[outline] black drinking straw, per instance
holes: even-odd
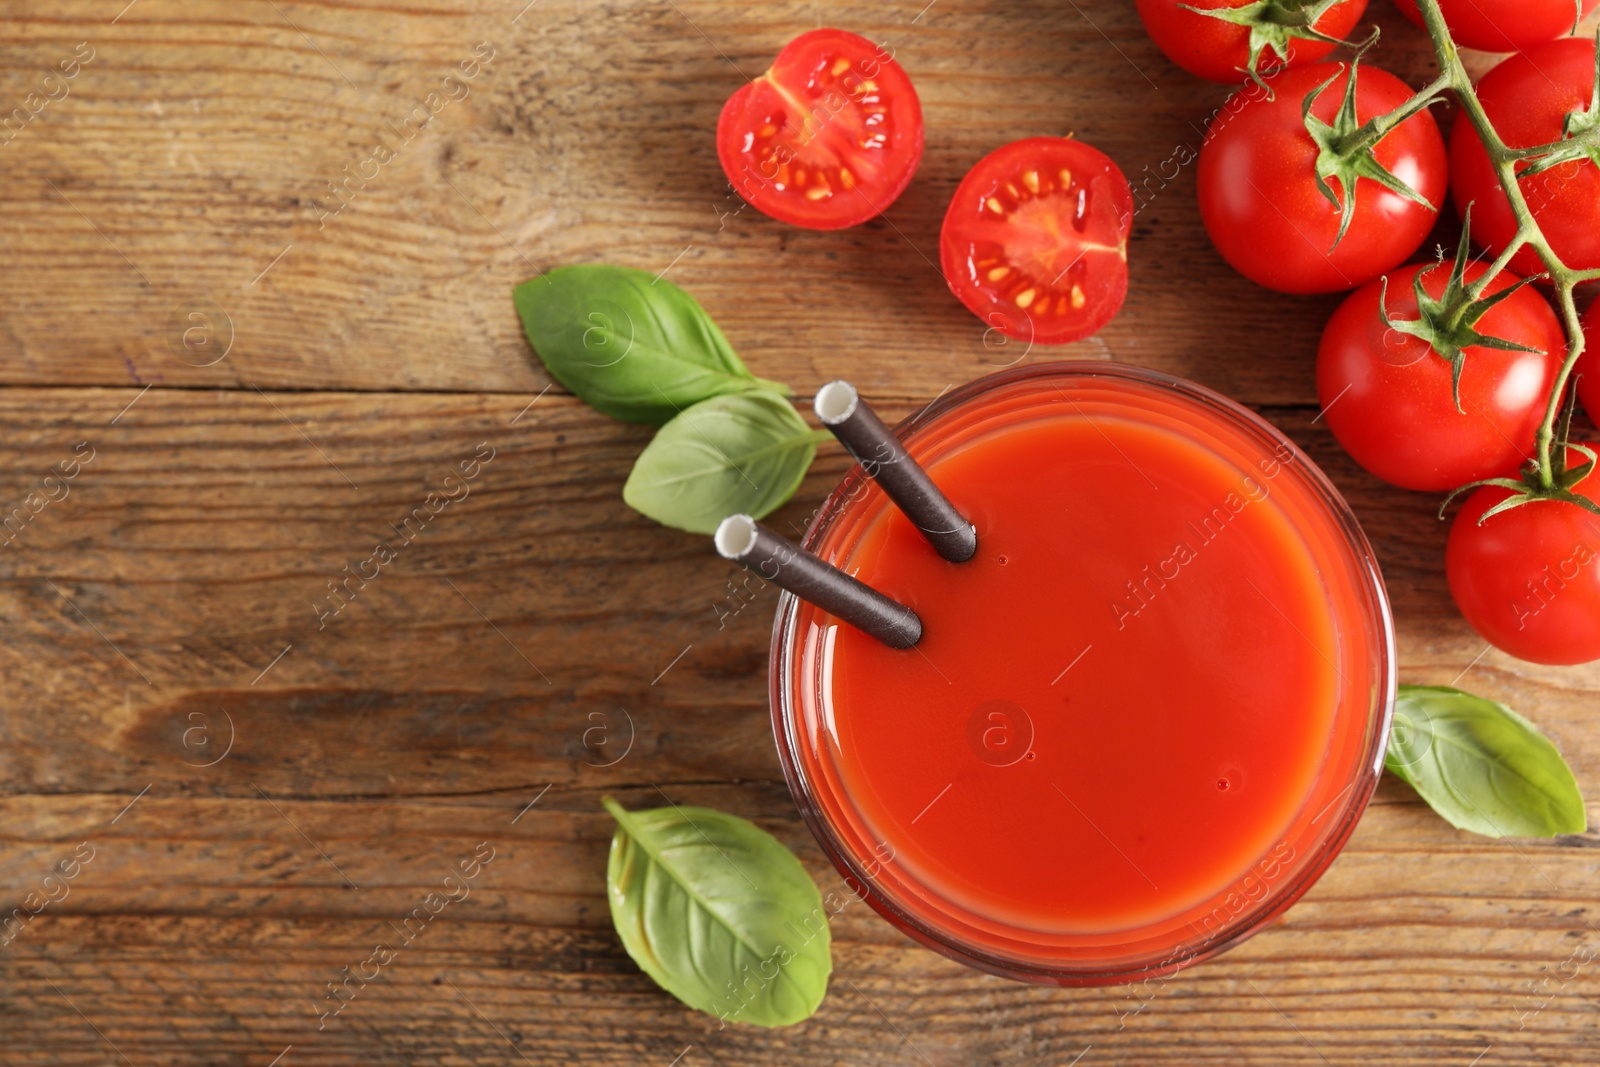
[[[838,380],[821,387],[813,404],[819,420],[833,433],[869,475],[875,479],[898,508],[908,517],[941,556],[958,564],[972,558],[978,545],[974,527],[953,505],[915,461],[895,435],[860,397],[857,391],[848,381]]]
[[[741,563],[766,579],[874,637],[893,648],[904,649],[914,646],[922,635],[921,619],[912,611],[763,526],[749,516],[741,514],[723,519],[714,536],[718,552],[725,558]]]

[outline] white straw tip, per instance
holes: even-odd
[[[859,395],[855,387],[845,380],[836,380],[825,385],[818,391],[814,404],[814,409],[817,416],[824,425],[831,426],[844,422],[856,411],[859,401]]]
[[[738,514],[725,518],[719,525],[714,535],[714,542],[717,550],[723,558],[738,561],[755,546],[757,527],[755,520],[748,515]]]

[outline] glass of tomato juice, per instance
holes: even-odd
[[[959,961],[1010,978],[1060,985],[1105,984],[1173,972],[1244,940],[1300,897],[1330,864],[1365,809],[1381,772],[1396,685],[1392,622],[1376,559],[1347,504],[1305,455],[1258,416],[1202,386],[1121,364],[1072,361],[1005,370],[946,395],[896,429],[907,448],[978,531],[978,554],[961,565],[943,560],[857,466],[827,500],[808,529],[803,546],[917,612],[925,630],[917,647],[897,651],[785,592],[780,599],[771,656],[772,711],[780,758],[802,815],[852,889],[905,934]]]

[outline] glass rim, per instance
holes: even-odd
[[[814,799],[815,791],[805,777],[799,747],[803,742],[791,696],[800,601],[788,591],[780,591],[769,655],[769,700],[776,745],[787,785],[805,823],[851,891],[914,940],[958,962],[1005,978],[1051,985],[1105,985],[1174,973],[1211,958],[1247,939],[1294,904],[1316,882],[1347,843],[1374,792],[1381,775],[1397,692],[1397,658],[1392,612],[1375,553],[1348,502],[1308,455],[1257,413],[1203,385],[1165,373],[1118,362],[1098,360],[1060,360],[1004,369],[945,392],[893,428],[904,442],[946,414],[1003,387],[1032,379],[1077,378],[1119,379],[1173,393],[1272,444],[1288,443],[1308,486],[1349,549],[1379,628],[1376,642],[1382,663],[1372,674],[1383,689],[1377,719],[1349,785],[1332,804],[1342,804],[1338,816],[1278,887],[1236,914],[1221,931],[1183,951],[1172,951],[1158,961],[1098,967],[1088,964],[1052,965],[1015,957],[972,944],[912,912],[878,887],[873,875],[839,835]],[[868,478],[857,463],[814,512],[800,545],[813,552]]]

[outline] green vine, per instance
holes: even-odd
[[[1518,178],[1576,158],[1600,159],[1600,76],[1589,108],[1569,115],[1563,140],[1526,148],[1510,148],[1495,130],[1481,104],[1442,15],[1439,0],[1417,0],[1442,73],[1440,77],[1395,111],[1371,120],[1359,134],[1374,140],[1448,91],[1453,92],[1483,144],[1518,224],[1510,244],[1466,291],[1476,301],[1523,247],[1534,249],[1545,269],[1567,337],[1567,355],[1557,374],[1536,439],[1537,453],[1529,462],[1520,483],[1498,478],[1481,484],[1516,486],[1518,500],[1504,502],[1508,507],[1538,499],[1564,500],[1600,513],[1600,507],[1570,489],[1593,470],[1593,456],[1585,449],[1574,447],[1590,461],[1568,470],[1566,459],[1569,417],[1562,417],[1563,405],[1573,370],[1584,350],[1584,336],[1575,301],[1575,291],[1580,284],[1600,279],[1600,269],[1572,270],[1560,259],[1541,230],[1520,187]]]

